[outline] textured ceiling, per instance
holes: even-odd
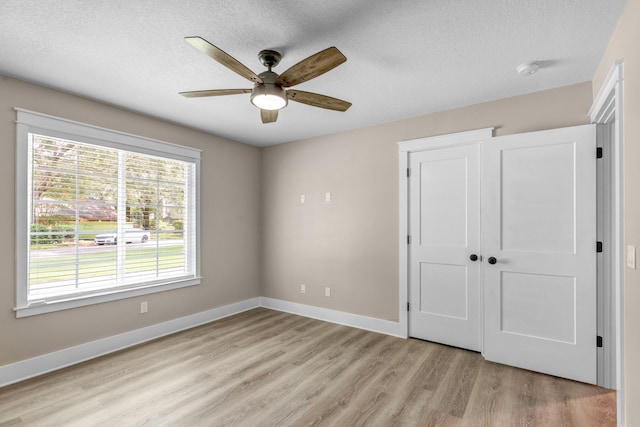
[[[79,94],[260,147],[357,128],[453,108],[591,80],[624,5],[624,0],[394,0],[261,0],[212,1],[208,0],[119,0],[99,1],[79,0],[45,1],[3,0],[0,9],[0,74]],[[177,92],[208,89],[251,88],[252,84],[185,43],[184,36],[202,36],[258,73],[265,70],[256,57],[261,49],[276,49],[284,55],[280,65],[273,70],[279,73],[308,56],[327,47],[337,46],[349,60],[330,72],[294,88],[334,96],[354,103],[345,114],[293,102],[280,112],[278,123],[263,125],[247,94],[219,97],[189,99],[179,96]],[[540,61],[543,67],[535,76],[519,77],[515,71],[516,65],[528,61]]]

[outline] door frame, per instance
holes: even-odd
[[[624,425],[625,396],[624,389],[624,237],[624,224],[623,125],[623,102],[624,60],[619,60],[614,63],[595,98],[589,113],[591,122],[598,125],[598,146],[603,148],[604,153],[602,169],[604,173],[603,199],[605,223],[602,231],[605,244],[610,249],[603,257],[604,283],[610,283],[609,287],[603,286],[604,307],[602,323],[604,343],[603,362],[603,386],[617,389],[617,422],[620,427]]]
[[[409,247],[407,237],[410,233],[409,212],[409,161],[411,153],[442,148],[477,144],[492,138],[494,127],[416,139],[399,142],[399,180],[400,186],[399,199],[399,320],[401,336],[409,337],[408,313],[407,308],[409,301]],[[480,284],[480,295],[482,295],[482,284]],[[481,308],[480,312],[481,322],[483,314]]]

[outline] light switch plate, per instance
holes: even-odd
[[[628,267],[632,269],[636,269],[636,247],[632,245],[627,245],[627,259],[626,263]]]
[[[305,198],[306,200],[305,195],[300,195],[300,202],[301,204],[305,204]]]
[[[331,200],[331,194],[330,192],[326,192],[325,195],[325,200],[326,202],[330,202]]]

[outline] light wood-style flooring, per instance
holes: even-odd
[[[614,426],[616,402],[615,392],[597,387],[484,361],[480,354],[414,339],[401,339],[266,309],[256,309],[0,389],[0,426],[312,426]]]

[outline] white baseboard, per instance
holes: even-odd
[[[407,338],[406,332],[400,323],[386,320],[359,315],[318,307],[275,299],[264,297],[260,297],[260,305],[263,307],[325,321],[389,335],[403,338]]]
[[[117,351],[164,336],[204,324],[258,307],[263,307],[329,322],[399,337],[406,338],[406,334],[401,327],[400,323],[286,301],[263,297],[258,297],[236,303],[120,334],[6,365],[0,367],[0,387],[8,385]]]
[[[172,320],[101,339],[21,361],[0,367],[0,387],[14,383],[88,360],[129,347],[167,335],[184,330],[255,308],[260,306],[260,298],[251,299]]]

